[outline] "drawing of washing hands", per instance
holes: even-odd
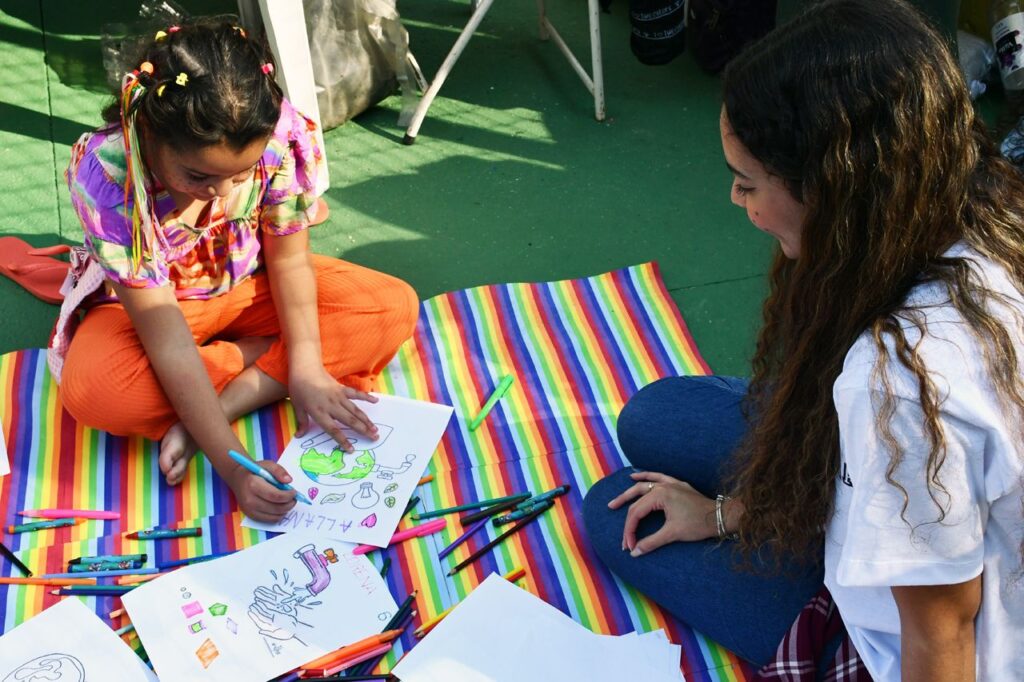
[[[263,636],[280,641],[294,640],[305,646],[304,635],[313,630],[313,626],[301,620],[304,612],[311,611],[313,606],[322,603],[318,601],[307,604],[306,601],[310,596],[306,588],[289,585],[290,591],[277,582],[269,587],[259,586],[254,589],[254,598],[248,609],[248,615]]]

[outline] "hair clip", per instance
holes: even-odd
[[[269,75],[273,73],[274,69],[273,64],[268,62],[261,66],[261,71],[265,74]]]
[[[146,61],[139,65],[138,71],[142,73],[146,73],[152,76],[154,72],[154,68],[151,62]]]
[[[163,83],[157,87],[156,92],[157,97],[162,97],[163,94],[166,87],[166,83]]]
[[[154,37],[154,41],[158,42],[167,37],[168,33],[162,30],[158,30],[160,31],[157,31]]]
[[[233,26],[233,29],[244,38],[248,37],[245,31],[242,27],[238,26]]]
[[[181,71],[176,78],[175,81],[176,84],[183,87],[187,85],[189,79],[187,73]]]
[[[167,33],[171,34],[175,33],[180,30],[180,27],[175,25],[176,26],[172,26],[167,29]]]

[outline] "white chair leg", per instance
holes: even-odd
[[[429,108],[451,70],[492,4],[494,0],[479,0],[479,4],[475,8],[468,22],[438,70],[416,109],[403,140],[404,144],[409,145],[413,144]]]
[[[589,0],[590,39],[591,45],[593,92],[595,109],[595,119],[602,122],[605,118],[605,101],[600,27],[599,23],[600,15],[598,0]]]

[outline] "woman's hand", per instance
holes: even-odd
[[[652,472],[634,472],[630,477],[638,482],[608,503],[609,508],[616,509],[630,502],[623,533],[623,550],[628,549],[634,557],[650,552],[664,545],[678,541],[698,541],[718,536],[715,515],[715,501],[703,496],[687,483],[663,474]],[[665,524],[654,533],[638,541],[636,537],[636,530],[641,520],[654,511],[662,511],[665,516]]]
[[[353,452],[353,447],[338,424],[342,424],[373,440],[378,438],[378,428],[353,402],[353,398],[373,403],[379,401],[376,397],[341,384],[320,365],[318,370],[314,368],[293,371],[289,381],[289,394],[295,410],[298,424],[297,436],[302,436],[310,426],[310,419],[335,439],[346,452]]]
[[[226,481],[235,495],[241,509],[248,517],[261,522],[276,523],[295,506],[296,491],[292,490],[280,490],[263,479],[240,466],[236,466]],[[282,466],[276,462],[258,459],[255,463],[270,472],[279,482],[290,483],[292,478]]]

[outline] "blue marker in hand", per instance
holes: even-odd
[[[257,464],[251,459],[231,449],[228,454],[232,459],[251,473],[260,477],[275,487],[281,490],[292,490],[296,492],[296,499],[306,504],[313,505],[312,500],[300,492],[291,485],[279,482],[271,473]]]

